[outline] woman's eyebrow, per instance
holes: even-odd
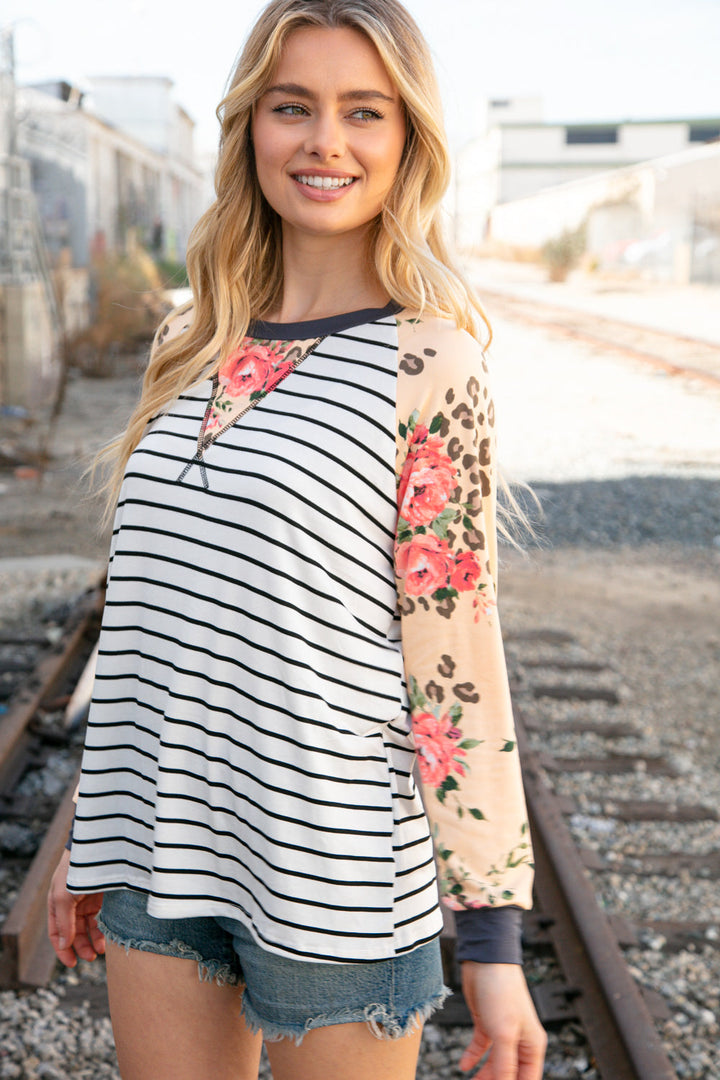
[[[359,89],[342,92],[338,98],[343,101],[354,100],[366,101],[377,100],[394,103],[396,99],[376,90]],[[280,93],[294,95],[312,100],[317,100],[317,95],[307,88],[295,83],[275,84],[267,89],[266,94],[275,93]]]

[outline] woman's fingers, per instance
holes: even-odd
[[[53,877],[48,894],[48,936],[59,960],[68,967],[75,967],[78,957],[88,960],[94,960],[98,954],[104,952],[105,942],[96,920],[102,901],[102,894],[76,895],[69,893],[66,886],[70,855],[69,851],[64,851]]]
[[[96,917],[102,903],[102,894],[88,894],[77,897],[76,914],[76,927],[74,945],[75,950],[82,959],[94,960],[98,954],[105,953],[105,938],[98,926]]]
[[[473,1033],[472,1040],[465,1050],[461,1058],[459,1065],[461,1070],[469,1070],[477,1065],[487,1051],[490,1045],[490,1040],[481,1032],[476,1027]]]
[[[58,889],[56,881],[57,871],[48,894],[48,932],[51,943],[60,961],[67,966],[74,967],[77,959],[73,946],[76,934],[76,915],[74,898],[67,893],[63,883],[62,890]]]

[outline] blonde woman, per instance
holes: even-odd
[[[188,262],[194,304],[166,320],[154,343],[140,402],[115,450],[117,504],[99,660],[72,843],[56,872],[49,900],[50,936],[64,964],[106,951],[111,1013],[124,1080],[252,1080],[264,1038],[276,1080],[412,1080],[423,1022],[443,1000],[438,889],[456,914],[464,988],[476,1026],[461,1066],[468,1069],[491,1051],[480,1076],[489,1080],[540,1080],[544,1041],[520,968],[519,915],[530,904],[531,856],[495,600],[493,412],[476,325],[482,314],[444,249],[438,218],[449,165],[431,62],[418,28],[396,0],[272,0],[250,34],[221,109],[222,135],[215,203],[196,227]],[[423,781],[425,810],[412,777],[416,761]]]

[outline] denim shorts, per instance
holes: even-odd
[[[394,958],[364,963],[322,963],[286,958],[259,946],[248,929],[240,922],[224,917],[200,917],[176,919],[159,919],[146,914],[146,893],[127,889],[106,891],[98,923],[108,940],[125,948],[196,960],[200,980],[242,986],[241,1011],[252,1032],[261,1031],[267,1042],[291,1037],[298,1045],[307,1031],[320,1027],[364,1021],[378,1038],[399,1038],[414,1030],[440,1006],[449,992],[444,986],[438,938]]]

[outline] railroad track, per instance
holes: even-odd
[[[531,987],[541,1020],[551,1030],[569,1023],[581,1024],[590,1049],[592,1074],[606,1080],[667,1080],[678,1075],[666,1053],[660,1031],[671,1014],[664,999],[638,986],[622,953],[661,938],[669,949],[711,940],[712,924],[631,919],[598,904],[598,882],[603,876],[681,874],[703,878],[720,876],[720,859],[686,851],[625,853],[616,859],[577,844],[570,828],[578,815],[587,820],[587,809],[561,793],[559,780],[566,775],[672,777],[674,764],[642,747],[642,734],[624,717],[623,696],[611,666],[585,653],[571,636],[558,631],[541,629],[507,636],[510,674],[518,709],[517,727],[537,863],[536,909],[524,919],[525,945],[529,959],[553,953],[552,969],[562,975],[538,982],[531,976]],[[61,640],[41,658],[27,679],[27,662],[14,665],[23,681],[0,719],[0,820],[12,824],[31,823],[45,834],[36,852],[9,859],[18,876],[16,894],[1,927],[0,988],[42,986],[50,980],[55,962],[45,931],[45,900],[48,883],[67,836],[82,732],[67,729],[68,702],[96,642],[103,595],[100,587],[85,596],[72,614]],[[676,828],[719,817],[713,808],[642,798],[620,800],[611,795],[598,806],[597,821],[671,821]],[[56,801],[27,794],[27,777],[40,771],[58,755],[64,755],[69,779]],[[548,751],[549,737],[561,733],[609,742],[608,752],[563,757]],[[452,1024],[464,1022],[463,1004],[456,994],[441,1022]],[[572,705],[573,716],[559,721],[546,715],[552,702]],[[612,743],[617,739],[636,741],[635,752],[613,752]],[[453,973],[452,936],[443,937],[449,978]]]
[[[524,917],[525,959],[532,993],[541,1021],[550,1031],[580,1023],[590,1049],[592,1075],[607,1080],[669,1080],[680,1075],[665,1049],[662,1032],[673,1016],[672,1002],[636,981],[624,952],[661,948],[666,952],[718,946],[717,922],[640,918],[609,905],[603,881],[631,877],[683,877],[688,886],[720,877],[720,854],[687,851],[682,841],[682,829],[719,821],[715,807],[658,799],[651,789],[641,797],[618,799],[612,783],[625,777],[650,781],[678,776],[677,767],[645,742],[643,732],[627,718],[621,679],[610,663],[589,655],[570,634],[553,629],[536,629],[506,635],[509,668],[516,709],[516,726],[536,861],[535,909]],[[607,824],[670,823],[678,833],[677,851],[602,852],[579,841],[577,824],[613,834]],[[594,795],[589,807],[562,792],[564,778],[586,778],[596,786],[608,781],[607,797]],[[573,738],[593,744],[593,753],[560,754],[549,747]],[[552,952],[556,974],[537,982],[533,977],[533,965]],[[446,969],[457,987],[459,974],[452,964],[452,927],[445,927]],[[445,1023],[463,1023],[463,1003],[452,999]],[[552,718],[557,711],[566,713],[562,719]]]
[[[481,286],[479,294],[494,316],[518,320],[525,324],[549,329],[561,336],[602,347],[605,351],[630,357],[668,375],[694,379],[716,389],[720,386],[720,346],[680,334],[657,330],[579,310],[561,307]]]
[[[77,728],[82,706],[73,702],[73,693],[92,653],[98,636],[104,592],[100,585],[79,600],[56,643],[50,644],[44,635],[4,634],[0,642],[0,670],[3,674],[3,696],[7,701],[0,718],[0,844],[3,854],[5,911],[0,932],[0,988],[47,985],[54,969],[55,957],[46,934],[45,900],[50,879],[66,841],[73,812],[73,798],[79,767],[82,731]],[[25,675],[32,652],[39,656],[30,673],[13,689],[13,680]],[[52,784],[34,783],[47,768],[53,771]]]
[[[633,917],[607,886],[608,877],[618,886],[625,880],[683,877],[688,887],[720,877],[718,852],[693,853],[683,842],[683,829],[719,821],[716,807],[656,798],[656,780],[678,777],[678,766],[646,741],[645,733],[627,715],[620,673],[609,663],[588,655],[573,636],[560,631],[539,629],[508,635],[507,648],[517,714],[517,731],[536,858],[536,909],[525,922],[526,942],[531,952],[549,938],[563,973],[564,981],[535,988],[534,995],[540,1018],[549,1026],[575,1015],[581,1022],[602,1080],[662,1080],[680,1075],[666,1053],[660,1033],[672,1018],[671,1004],[657,992],[638,985],[623,955],[625,951],[661,948],[666,952],[717,945],[717,923]],[[669,824],[677,834],[675,850],[613,851],[611,838],[618,825],[633,827],[641,823]],[[569,778],[582,778],[593,795],[581,801],[564,793]],[[617,798],[617,786],[631,781],[647,788],[640,798]],[[582,839],[594,833],[609,840],[591,848]],[[577,750],[569,755],[563,743]]]

